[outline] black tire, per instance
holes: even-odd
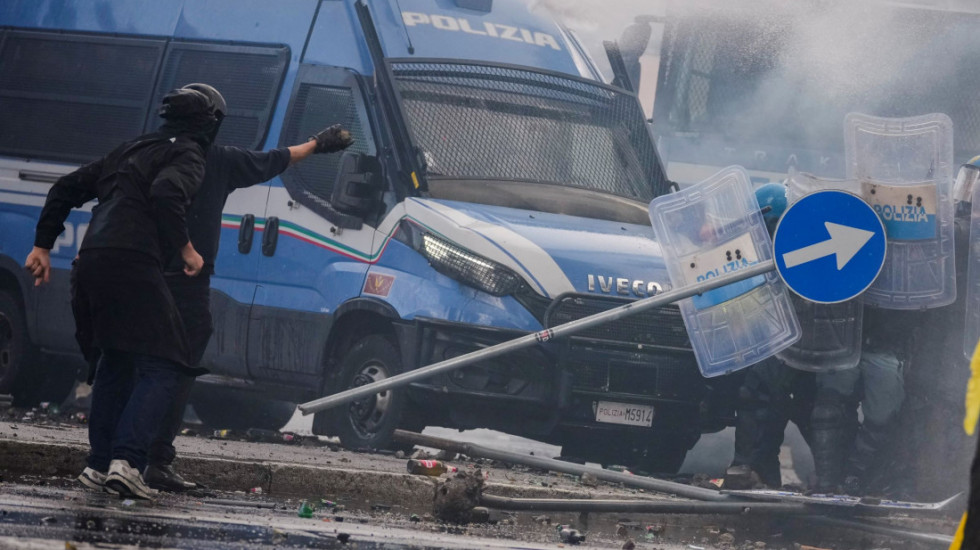
[[[352,449],[393,449],[392,434],[402,420],[407,400],[404,390],[387,390],[380,393],[344,406],[340,406],[317,414],[314,420],[314,432],[339,437],[343,446]],[[387,337],[375,334],[363,338],[355,343],[339,361],[338,369],[327,390],[332,393],[384,379],[402,372],[401,358],[397,346]]]
[[[30,342],[23,310],[15,296],[5,290],[0,290],[0,394],[11,393],[20,372],[27,369],[23,365],[35,362],[38,354],[36,349]]]
[[[23,407],[35,405],[39,401],[40,391],[44,386],[47,376],[41,364],[39,350],[30,340],[24,311],[16,295],[8,290],[0,290],[0,393],[10,393],[13,397],[14,405]]]
[[[275,431],[279,430],[290,420],[296,409],[295,403],[264,398],[255,392],[205,384],[196,384],[192,393],[190,401],[197,415],[206,427],[213,429],[245,430],[252,428]]]
[[[80,373],[79,366],[80,362],[58,356],[49,356],[39,352],[33,362],[34,368],[29,367],[19,375],[13,389],[14,405],[22,407],[32,407],[43,402],[55,404],[61,404],[66,401],[74,389]]]

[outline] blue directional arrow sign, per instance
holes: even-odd
[[[831,190],[815,192],[800,199],[787,210],[779,222],[774,237],[774,258],[778,272],[789,288],[805,299],[819,303],[833,303],[845,301],[858,296],[874,282],[883,266],[886,247],[885,231],[881,221],[872,208],[860,198],[847,192]]]

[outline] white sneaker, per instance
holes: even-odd
[[[101,472],[88,467],[87,466],[77,478],[80,483],[89,488],[98,491],[104,491],[117,496],[117,492],[105,486],[107,474]]]
[[[114,490],[118,495],[129,498],[135,498],[151,500],[158,492],[145,484],[138,470],[130,466],[126,460],[118,459],[111,461],[108,473],[104,483],[107,491]]]
[[[94,490],[101,491],[104,489],[105,481],[107,476],[106,474],[93,469],[87,466],[77,478],[80,483],[89,488]]]

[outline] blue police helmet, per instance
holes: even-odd
[[[761,209],[767,210],[762,214],[767,226],[773,226],[781,217],[787,208],[786,186],[780,183],[768,183],[756,189],[755,192],[756,199]]]

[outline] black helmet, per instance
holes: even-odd
[[[168,120],[175,119],[208,118],[219,123],[223,119],[227,108],[224,99],[216,89],[208,85],[195,83],[168,92],[164,97],[158,112],[159,116]]]
[[[202,83],[192,83],[184,86],[182,89],[194,90],[202,93],[209,98],[213,106],[213,113],[219,121],[223,119],[227,112],[227,108],[226,101],[217,89],[210,85]]]

